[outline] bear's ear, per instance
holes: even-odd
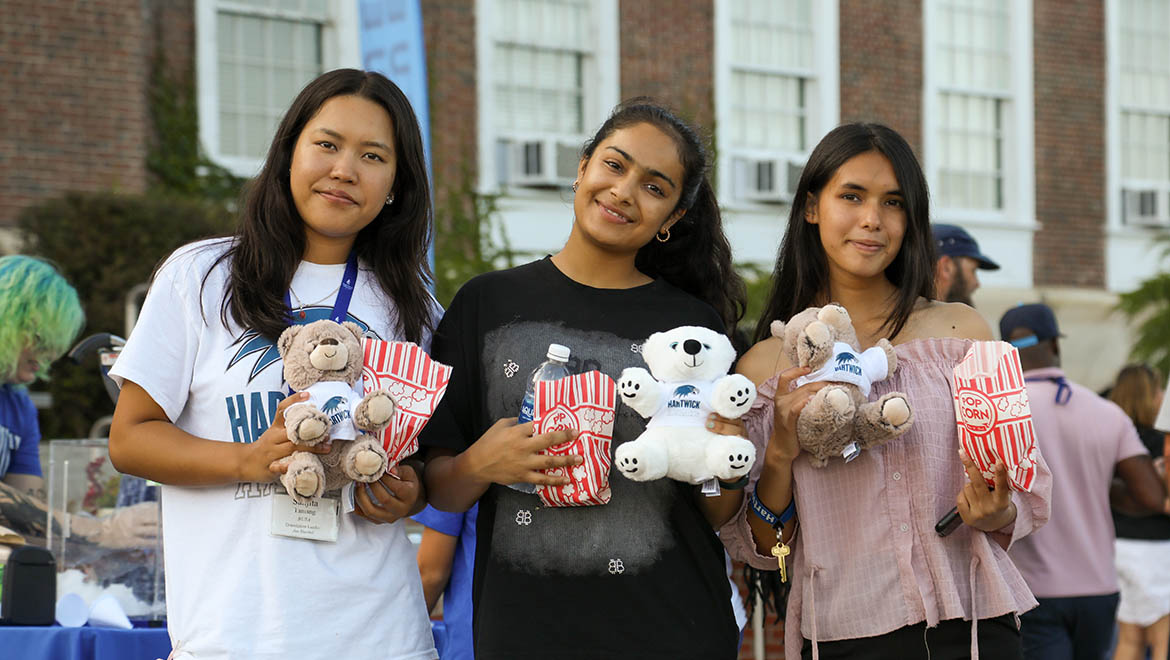
[[[773,320],[770,325],[770,331],[772,336],[776,337],[783,338],[784,336],[785,323],[779,320]]]
[[[292,325],[282,332],[277,342],[277,348],[282,359],[286,356],[296,337],[305,326],[299,325]]]
[[[356,323],[347,321],[340,325],[352,334],[360,344],[363,337],[364,331]]]

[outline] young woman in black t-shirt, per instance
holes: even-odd
[[[688,324],[731,330],[744,311],[744,285],[734,270],[717,203],[707,177],[709,158],[695,131],[664,108],[638,100],[618,107],[584,148],[573,190],[574,221],[565,247],[548,259],[471,280],[457,295],[435,334],[433,356],[455,367],[448,393],[420,439],[429,449],[426,480],[434,507],[461,511],[480,501],[474,594],[476,658],[735,658],[737,633],[729,604],[722,549],[713,530],[733,515],[742,500],[740,490],[708,498],[689,485],[663,481],[634,483],[611,471],[612,500],[604,506],[546,509],[536,498],[504,487],[517,482],[558,486],[569,481],[543,471],[581,464],[581,456],[545,456],[539,451],[570,439],[565,431],[533,436],[533,423],[517,424],[516,415],[528,372],[541,361],[550,340],[572,348],[574,372],[598,369],[615,379],[624,367],[643,365],[636,348],[650,333]],[[643,423],[619,404],[613,446],[635,438]],[[740,425],[713,418],[708,425],[719,433],[740,433]]]

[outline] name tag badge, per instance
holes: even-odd
[[[274,493],[272,500],[272,514],[270,534],[282,536],[329,542],[336,542],[338,538],[340,501],[336,498],[317,498],[304,505],[295,503],[287,494]]]

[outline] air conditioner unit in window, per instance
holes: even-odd
[[[549,137],[537,139],[501,139],[498,144],[498,164],[501,184],[530,187],[568,187],[576,176],[580,149],[578,141],[574,139]]]
[[[738,197],[744,200],[768,203],[787,203],[792,201],[805,161],[791,157],[776,157],[774,158],[737,158],[735,175],[737,181]]]
[[[1142,189],[1123,189],[1123,216],[1125,224],[1138,226],[1161,227],[1170,226],[1170,186],[1160,188],[1154,187]]]

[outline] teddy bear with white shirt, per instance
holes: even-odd
[[[289,440],[298,446],[313,447],[328,440],[332,442],[330,453],[322,455],[299,451],[277,462],[288,467],[281,481],[294,501],[303,504],[351,481],[370,483],[381,478],[388,468],[388,456],[375,434],[388,427],[398,405],[388,391],[381,389],[363,395],[361,377],[363,364],[362,329],[352,321],[339,324],[327,318],[307,324],[290,326],[279,337],[277,347],[283,361],[284,378],[294,392],[310,392],[310,399],[292,404],[284,411],[284,423]]]
[[[782,339],[782,351],[794,366],[809,367],[812,372],[796,380],[796,387],[809,382],[829,381],[834,384],[822,388],[806,403],[797,420],[797,439],[802,449],[809,453],[810,465],[823,468],[832,457],[841,457],[847,462],[853,460],[862,450],[878,446],[906,432],[913,423],[913,413],[906,395],[900,392],[887,393],[875,401],[868,401],[872,384],[884,380],[896,371],[897,356],[891,343],[886,338],[879,339],[876,345],[863,351],[847,310],[837,303],[821,307],[811,307],[793,316],[787,323],[772,321],[771,334]]]
[[[623,402],[649,421],[645,430],[638,438],[620,445],[616,450],[614,464],[628,478],[635,481],[647,481],[667,477],[695,485],[715,478],[725,481],[735,481],[748,474],[755,460],[755,446],[744,437],[715,434],[706,428],[707,415],[712,411],[730,419],[738,418],[749,410],[756,397],[756,388],[750,380],[739,374],[727,375],[736,356],[727,336],[704,327],[684,326],[652,334],[642,346],[642,356],[651,371],[638,367],[624,369],[616,386]]]

